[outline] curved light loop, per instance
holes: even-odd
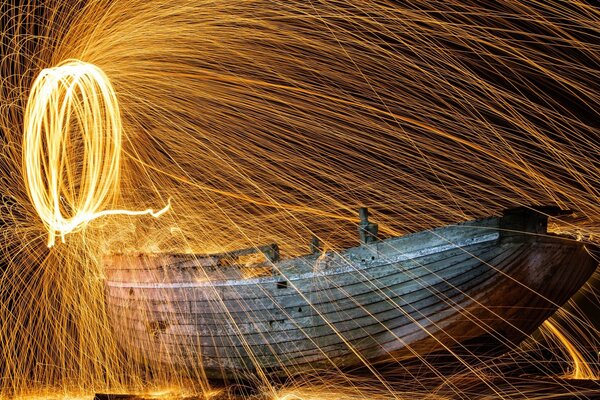
[[[78,230],[94,219],[107,215],[119,214],[160,216],[170,208],[170,202],[163,209],[156,211],[149,209],[139,211],[108,209],[118,193],[119,187],[122,144],[122,126],[119,106],[115,92],[106,74],[95,65],[72,59],[63,62],[55,67],[42,70],[33,83],[24,116],[23,164],[24,178],[30,200],[48,231],[48,246],[52,247],[59,235],[64,243],[65,235]]]

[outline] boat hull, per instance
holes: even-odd
[[[217,268],[208,258],[188,255],[111,256],[106,263],[107,307],[117,339],[128,354],[144,365],[212,378],[223,378],[264,373],[284,375],[408,360],[445,352],[461,357],[482,357],[513,348],[565,303],[590,277],[598,264],[583,243],[546,233],[546,217],[536,212],[522,212],[497,218],[484,219],[372,243],[338,253],[330,252],[274,262],[272,276],[244,279],[236,275],[237,268]]]

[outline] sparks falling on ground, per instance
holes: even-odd
[[[574,216],[551,219],[551,228],[593,244],[600,236],[600,133],[599,122],[600,11],[584,2],[528,2],[504,1],[485,7],[461,1],[396,3],[389,1],[158,1],[48,1],[38,5],[15,6],[3,1],[1,13],[0,112],[1,265],[0,290],[0,393],[119,391],[184,386],[189,380],[166,367],[150,373],[123,353],[115,341],[105,307],[102,257],[109,252],[216,252],[277,242],[287,257],[305,253],[309,236],[316,235],[327,249],[339,249],[356,244],[356,208],[369,205],[383,235],[398,235],[496,213],[512,206],[550,204],[577,210]],[[368,394],[380,397],[467,397],[474,378],[498,397],[522,397],[527,392],[502,381],[505,359],[449,376],[433,371],[424,384],[383,384],[376,379],[303,377],[282,390],[261,379],[265,398],[361,398]],[[573,373],[599,374],[587,351],[600,348],[598,327],[572,303],[547,329],[509,354],[515,365],[536,365],[534,355],[550,347],[557,358],[576,353]],[[120,213],[168,203],[172,197],[173,207],[159,218]],[[598,291],[589,284],[579,297],[598,304]],[[194,382],[193,391],[208,393],[213,389],[206,382]],[[65,243],[47,248],[66,234]],[[565,324],[572,337],[560,330]]]

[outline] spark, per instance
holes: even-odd
[[[598,376],[577,348],[560,329],[558,324],[557,324],[548,320],[544,322],[543,327],[553,336],[554,336],[566,351],[571,361],[572,367],[572,371],[566,374],[566,378],[588,380],[594,380],[598,379]]]

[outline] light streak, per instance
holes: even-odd
[[[557,324],[548,320],[544,322],[543,326],[551,335],[555,337],[565,350],[572,364],[572,370],[566,374],[567,377],[572,379],[593,380],[598,379],[598,374],[595,373],[581,353],[573,343],[567,337],[561,330]]]
[[[55,67],[43,69],[33,83],[24,117],[23,164],[25,183],[32,203],[48,231],[48,246],[53,247],[57,235],[64,241],[65,235],[75,231],[91,221],[105,215],[150,215],[156,218],[165,213],[170,207],[170,203],[159,211],[151,210],[135,211],[115,209],[104,210],[117,196],[119,188],[122,139],[121,113],[115,92],[106,74],[99,67],[77,60],[67,60]]]

